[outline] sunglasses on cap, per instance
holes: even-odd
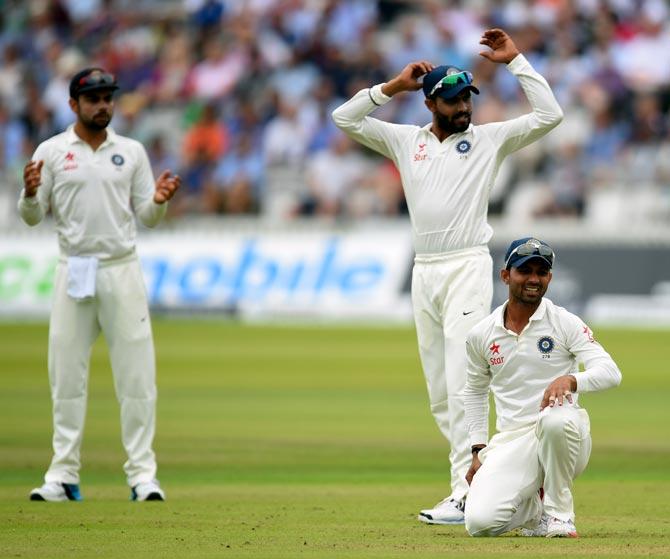
[[[543,257],[549,262],[550,266],[553,266],[554,252],[549,246],[540,244],[536,242],[529,241],[518,246],[511,251],[505,262],[505,268],[508,268],[510,261],[514,255],[521,257],[535,255]]]
[[[94,71],[86,76],[80,78],[78,82],[78,89],[87,88],[101,88],[108,87],[113,88],[117,86],[115,77],[112,74],[99,71]]]
[[[441,89],[447,87],[452,87],[460,83],[470,85],[473,83],[473,75],[468,71],[461,71],[461,72],[448,75],[439,80],[431,90],[428,97],[432,97]]]

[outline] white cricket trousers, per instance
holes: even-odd
[[[80,455],[86,412],[90,354],[93,343],[102,331],[108,344],[116,394],[120,405],[122,443],[128,456],[124,468],[130,487],[156,478],[156,461],[152,446],[155,429],[156,388],[155,381],[155,358],[146,293],[138,256],[134,255],[110,262],[100,262],[96,278],[96,296],[79,302],[67,295],[67,263],[61,260],[56,267],[53,304],[50,322],[48,364],[53,410],[53,459],[45,477],[46,482],[79,483]]]
[[[478,322],[489,314],[492,297],[492,260],[486,245],[437,255],[416,255],[413,271],[411,293],[420,356],[427,386],[431,411],[439,428],[450,444],[451,498],[461,499],[469,492],[465,477],[471,462],[471,452],[467,428],[464,421],[464,404],[462,394],[466,378],[466,358],[465,341],[468,331]]]
[[[574,509],[572,493],[572,481],[586,468],[591,450],[590,422],[587,411],[565,401],[562,406],[548,407],[542,411],[536,424],[516,430],[496,434],[485,449],[479,452],[482,465],[474,477],[465,508],[466,530],[473,536],[495,536],[523,526],[530,527],[538,520],[542,512],[559,519],[574,521]],[[544,487],[544,502],[540,501],[538,491]]]

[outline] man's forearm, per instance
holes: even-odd
[[[563,119],[563,112],[545,78],[537,72],[534,69],[523,55],[519,54],[508,64],[508,68],[517,78],[538,120],[540,126],[547,127],[554,127]]]
[[[470,438],[470,442],[473,447],[486,444],[488,440],[488,417],[489,413],[488,398],[488,391],[485,393],[479,393],[472,391],[468,391],[467,386],[464,395],[465,420]]]
[[[388,97],[391,97],[398,93],[404,91],[403,86],[397,80],[393,79],[388,82],[384,83],[381,88],[381,92]]]

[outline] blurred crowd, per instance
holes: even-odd
[[[481,32],[488,27],[504,27],[537,70],[548,79],[566,114],[564,122],[543,141],[521,151],[505,163],[492,193],[491,212],[513,220],[566,215],[605,225],[669,220],[670,209],[670,12],[664,0],[188,0],[3,0],[0,4],[0,196],[12,210],[20,187],[22,167],[38,143],[65,129],[74,120],[68,104],[68,78],[84,66],[99,65],[114,73],[122,86],[117,98],[113,129],[144,142],[156,173],[167,168],[182,175],[185,184],[170,206],[171,216],[254,214],[286,220],[303,214],[333,219],[399,215],[407,213],[398,174],[392,163],[352,143],[334,127],[330,112],[359,89],[390,79],[409,62],[420,59],[472,69],[481,94],[474,99],[474,123],[511,118],[530,110],[516,80],[502,67],[479,57]],[[420,92],[400,95],[375,113],[379,119],[425,125],[431,119]]]

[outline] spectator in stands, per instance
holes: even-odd
[[[225,156],[214,170],[207,188],[207,204],[209,210],[216,213],[239,214],[257,212],[262,199],[262,190],[264,178],[264,160],[262,150],[254,141],[254,134],[250,131],[242,133],[230,152]]]
[[[134,88],[143,98],[132,103],[140,111],[117,123],[127,134],[145,142],[159,132],[171,157],[182,158],[183,116],[193,104],[213,101],[227,129],[228,145],[235,145],[252,126],[267,156],[263,182],[273,183],[275,173],[283,174],[284,182],[305,180],[301,173],[312,157],[328,145],[333,132],[325,124],[322,114],[370,83],[379,83],[392,73],[399,60],[420,51],[421,58],[472,68],[483,86],[480,107],[492,98],[506,109],[503,120],[525,112],[515,80],[504,71],[476,64],[477,39],[490,22],[512,29],[513,39],[548,79],[559,96],[567,117],[581,126],[586,199],[589,193],[616,178],[624,192],[637,188],[641,171],[655,193],[660,186],[658,141],[666,137],[670,58],[657,55],[670,49],[670,18],[667,3],[661,0],[574,3],[527,0],[508,3],[485,0],[476,5],[442,0],[142,0],[134,3],[120,0],[64,0],[59,2],[11,2],[3,7],[3,25],[0,26],[0,103],[4,103],[10,123],[24,114],[26,90],[31,80],[43,92],[41,102],[49,110],[29,118],[40,121],[32,130],[43,129],[51,120],[58,131],[71,123],[64,77],[87,63],[106,67],[118,75],[123,86]],[[539,164],[562,148],[553,146],[508,161],[512,183],[558,184],[565,168],[558,159],[552,166]],[[424,124],[424,110],[417,96],[399,99],[380,118],[406,124]],[[367,188],[375,212],[387,213],[396,204],[384,199],[394,188]],[[185,161],[196,177],[213,168],[227,153],[221,152],[213,163]],[[503,192],[500,206],[516,195],[513,187]],[[609,111],[597,105],[603,96],[609,100]],[[260,197],[271,196],[272,188],[261,188]],[[262,209],[273,205],[257,201]]]
[[[264,146],[265,160],[268,165],[283,165],[300,168],[304,165],[306,152],[310,137],[310,132],[304,123],[300,121],[298,106],[292,102],[280,100],[278,114],[268,122],[264,136]]]
[[[188,166],[194,159],[201,159],[209,163],[213,164],[221,158],[228,148],[230,143],[227,130],[218,117],[218,110],[216,104],[210,102],[203,106],[195,123],[186,133],[183,144],[183,157]]]
[[[247,59],[247,54],[241,46],[235,43],[228,37],[223,38],[218,35],[207,39],[203,48],[204,54],[204,59],[196,64],[187,78],[187,90],[194,98],[202,100],[214,100],[222,98],[231,92],[244,73]]]
[[[360,190],[370,170],[370,164],[347,136],[340,132],[332,137],[329,147],[316,153],[307,164],[305,178],[308,191],[306,198],[302,204],[301,213],[308,215],[315,215],[333,218],[348,213],[363,215],[370,214],[372,210],[357,190]]]

